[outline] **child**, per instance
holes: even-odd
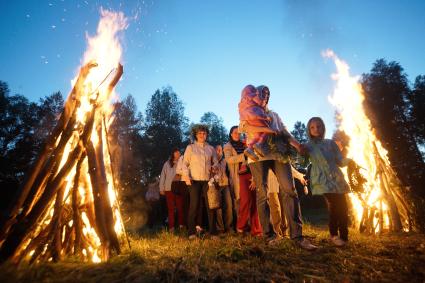
[[[329,215],[329,223],[330,239],[333,244],[337,246],[344,246],[348,240],[348,210],[346,196],[345,194],[349,192],[349,187],[345,180],[342,172],[339,167],[346,166],[351,160],[342,157],[340,150],[333,140],[325,139],[325,126],[323,120],[318,117],[313,117],[308,121],[307,126],[309,141],[305,146],[308,155],[312,165],[311,167],[310,182],[312,193],[314,195],[324,195],[328,207]]]
[[[239,109],[240,121],[246,121],[250,126],[261,127],[265,127],[269,128],[270,118],[265,112],[263,105],[263,100],[260,96],[256,88],[252,85],[247,85],[242,91],[241,100],[238,106]],[[247,156],[254,160],[259,160],[258,156],[255,154],[254,149],[258,153],[263,156],[267,154],[266,141],[267,134],[263,132],[255,132],[251,140],[244,152]]]

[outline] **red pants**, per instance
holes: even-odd
[[[175,209],[177,209],[177,211],[178,221],[179,225],[185,225],[184,216],[184,212],[183,208],[184,202],[184,197],[181,195],[177,195],[170,191],[165,191],[166,200],[167,204],[168,212],[168,223],[169,229],[173,229],[175,226]]]
[[[245,174],[239,175],[240,189],[240,194],[239,209],[237,223],[237,231],[244,231],[248,230],[248,223],[250,220],[250,231],[252,236],[262,235],[262,229],[260,224],[257,210],[256,199],[256,190],[250,190],[249,187],[251,178],[251,174]]]

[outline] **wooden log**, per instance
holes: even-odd
[[[80,180],[81,168],[86,156],[85,151],[77,164],[76,171],[76,173],[74,177],[72,191],[72,199],[73,221],[73,225],[75,234],[74,249],[74,253],[75,255],[79,253],[80,251],[81,236],[82,230],[81,217],[79,209],[79,205],[80,201],[78,189]]]
[[[27,174],[16,196],[16,200],[14,201],[12,206],[8,209],[8,213],[0,219],[0,243],[4,240],[11,226],[15,223],[14,221],[19,213],[23,204],[26,199],[35,180],[50,154],[53,150],[57,140],[60,134],[66,126],[70,117],[74,110],[76,103],[79,99],[77,95],[82,88],[82,86],[91,68],[92,68],[98,65],[92,62],[90,62],[81,68],[77,81],[72,90],[65,103],[63,111],[55,127],[47,139],[43,148],[32,167]]]
[[[96,148],[96,161],[98,166],[100,178],[102,186],[100,188],[102,196],[102,200],[104,208],[106,225],[108,236],[110,240],[111,248],[115,249],[116,253],[120,253],[120,248],[118,238],[116,233],[114,229],[115,223],[113,216],[112,206],[111,201],[109,195],[108,182],[106,172],[105,162],[104,157],[104,144],[103,134],[102,132],[103,122],[101,121],[98,125],[97,129],[97,133],[99,137],[99,141]]]
[[[119,186],[115,173],[113,165],[114,165],[114,160],[110,149],[109,136],[107,127],[105,117],[103,117],[103,125],[105,132],[105,137],[106,135],[105,142],[110,160],[110,165],[111,173],[114,184],[114,188],[117,190]],[[123,222],[121,220],[121,224],[125,239],[126,239],[129,248],[131,251],[131,246],[129,238],[126,232],[126,230]],[[117,200],[116,202],[118,210],[121,212],[118,196],[116,196]]]
[[[52,244],[52,253],[53,261],[58,262],[61,258],[62,243],[61,238],[61,226],[63,201],[65,190],[66,185],[67,187],[67,182],[64,182],[64,183],[58,191],[56,197],[55,205],[54,206],[54,212],[53,219],[50,221],[53,221],[53,225],[51,227],[52,230],[51,233],[53,235]]]
[[[6,239],[0,249],[0,262],[2,262],[13,256],[18,248],[25,239],[27,234],[39,220],[41,216],[52,199],[65,180],[65,178],[80,158],[83,152],[83,146],[81,141],[70,154],[66,162],[52,182],[47,186],[44,192],[27,217],[21,222],[16,224],[16,228],[6,235]],[[87,141],[93,128],[94,118],[94,109],[88,116],[87,122],[81,137],[82,142]]]
[[[90,179],[92,187],[92,192],[94,205],[95,217],[96,225],[94,226],[99,237],[103,245],[109,245],[108,243],[110,240],[108,236],[104,211],[104,205],[102,201],[101,196],[100,187],[102,186],[97,166],[95,149],[91,141],[87,141],[87,144],[85,145],[87,154],[89,169]]]

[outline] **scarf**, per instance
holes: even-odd
[[[239,141],[235,141],[232,139],[230,139],[230,142],[232,146],[235,150],[238,153],[236,154],[240,154],[243,153],[246,147],[246,146],[243,142]]]

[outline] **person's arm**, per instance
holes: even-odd
[[[332,140],[331,139],[331,143],[332,149],[334,153],[336,163],[339,167],[343,167],[347,166],[350,162],[353,162],[353,160],[349,158],[344,158],[339,148],[336,143]]]
[[[233,164],[240,163],[245,161],[245,157],[243,153],[235,155],[233,155],[233,147],[230,145],[225,145],[223,149],[226,162],[229,164]]]
[[[275,121],[277,125],[279,130],[279,134],[283,135],[287,137],[288,137],[288,141],[298,152],[302,152],[302,148],[301,144],[297,141],[287,129],[287,128],[283,122],[282,121],[280,117],[277,113],[272,111],[271,113],[273,114],[272,116]]]
[[[192,154],[192,149],[191,145],[188,145],[186,149],[183,157],[182,168],[182,181],[186,181],[184,182],[188,185],[191,185],[190,174],[189,169],[191,156]]]
[[[166,180],[167,164],[169,161],[166,161],[163,166],[160,177],[159,184],[160,194],[163,195],[165,194],[165,184]]]

